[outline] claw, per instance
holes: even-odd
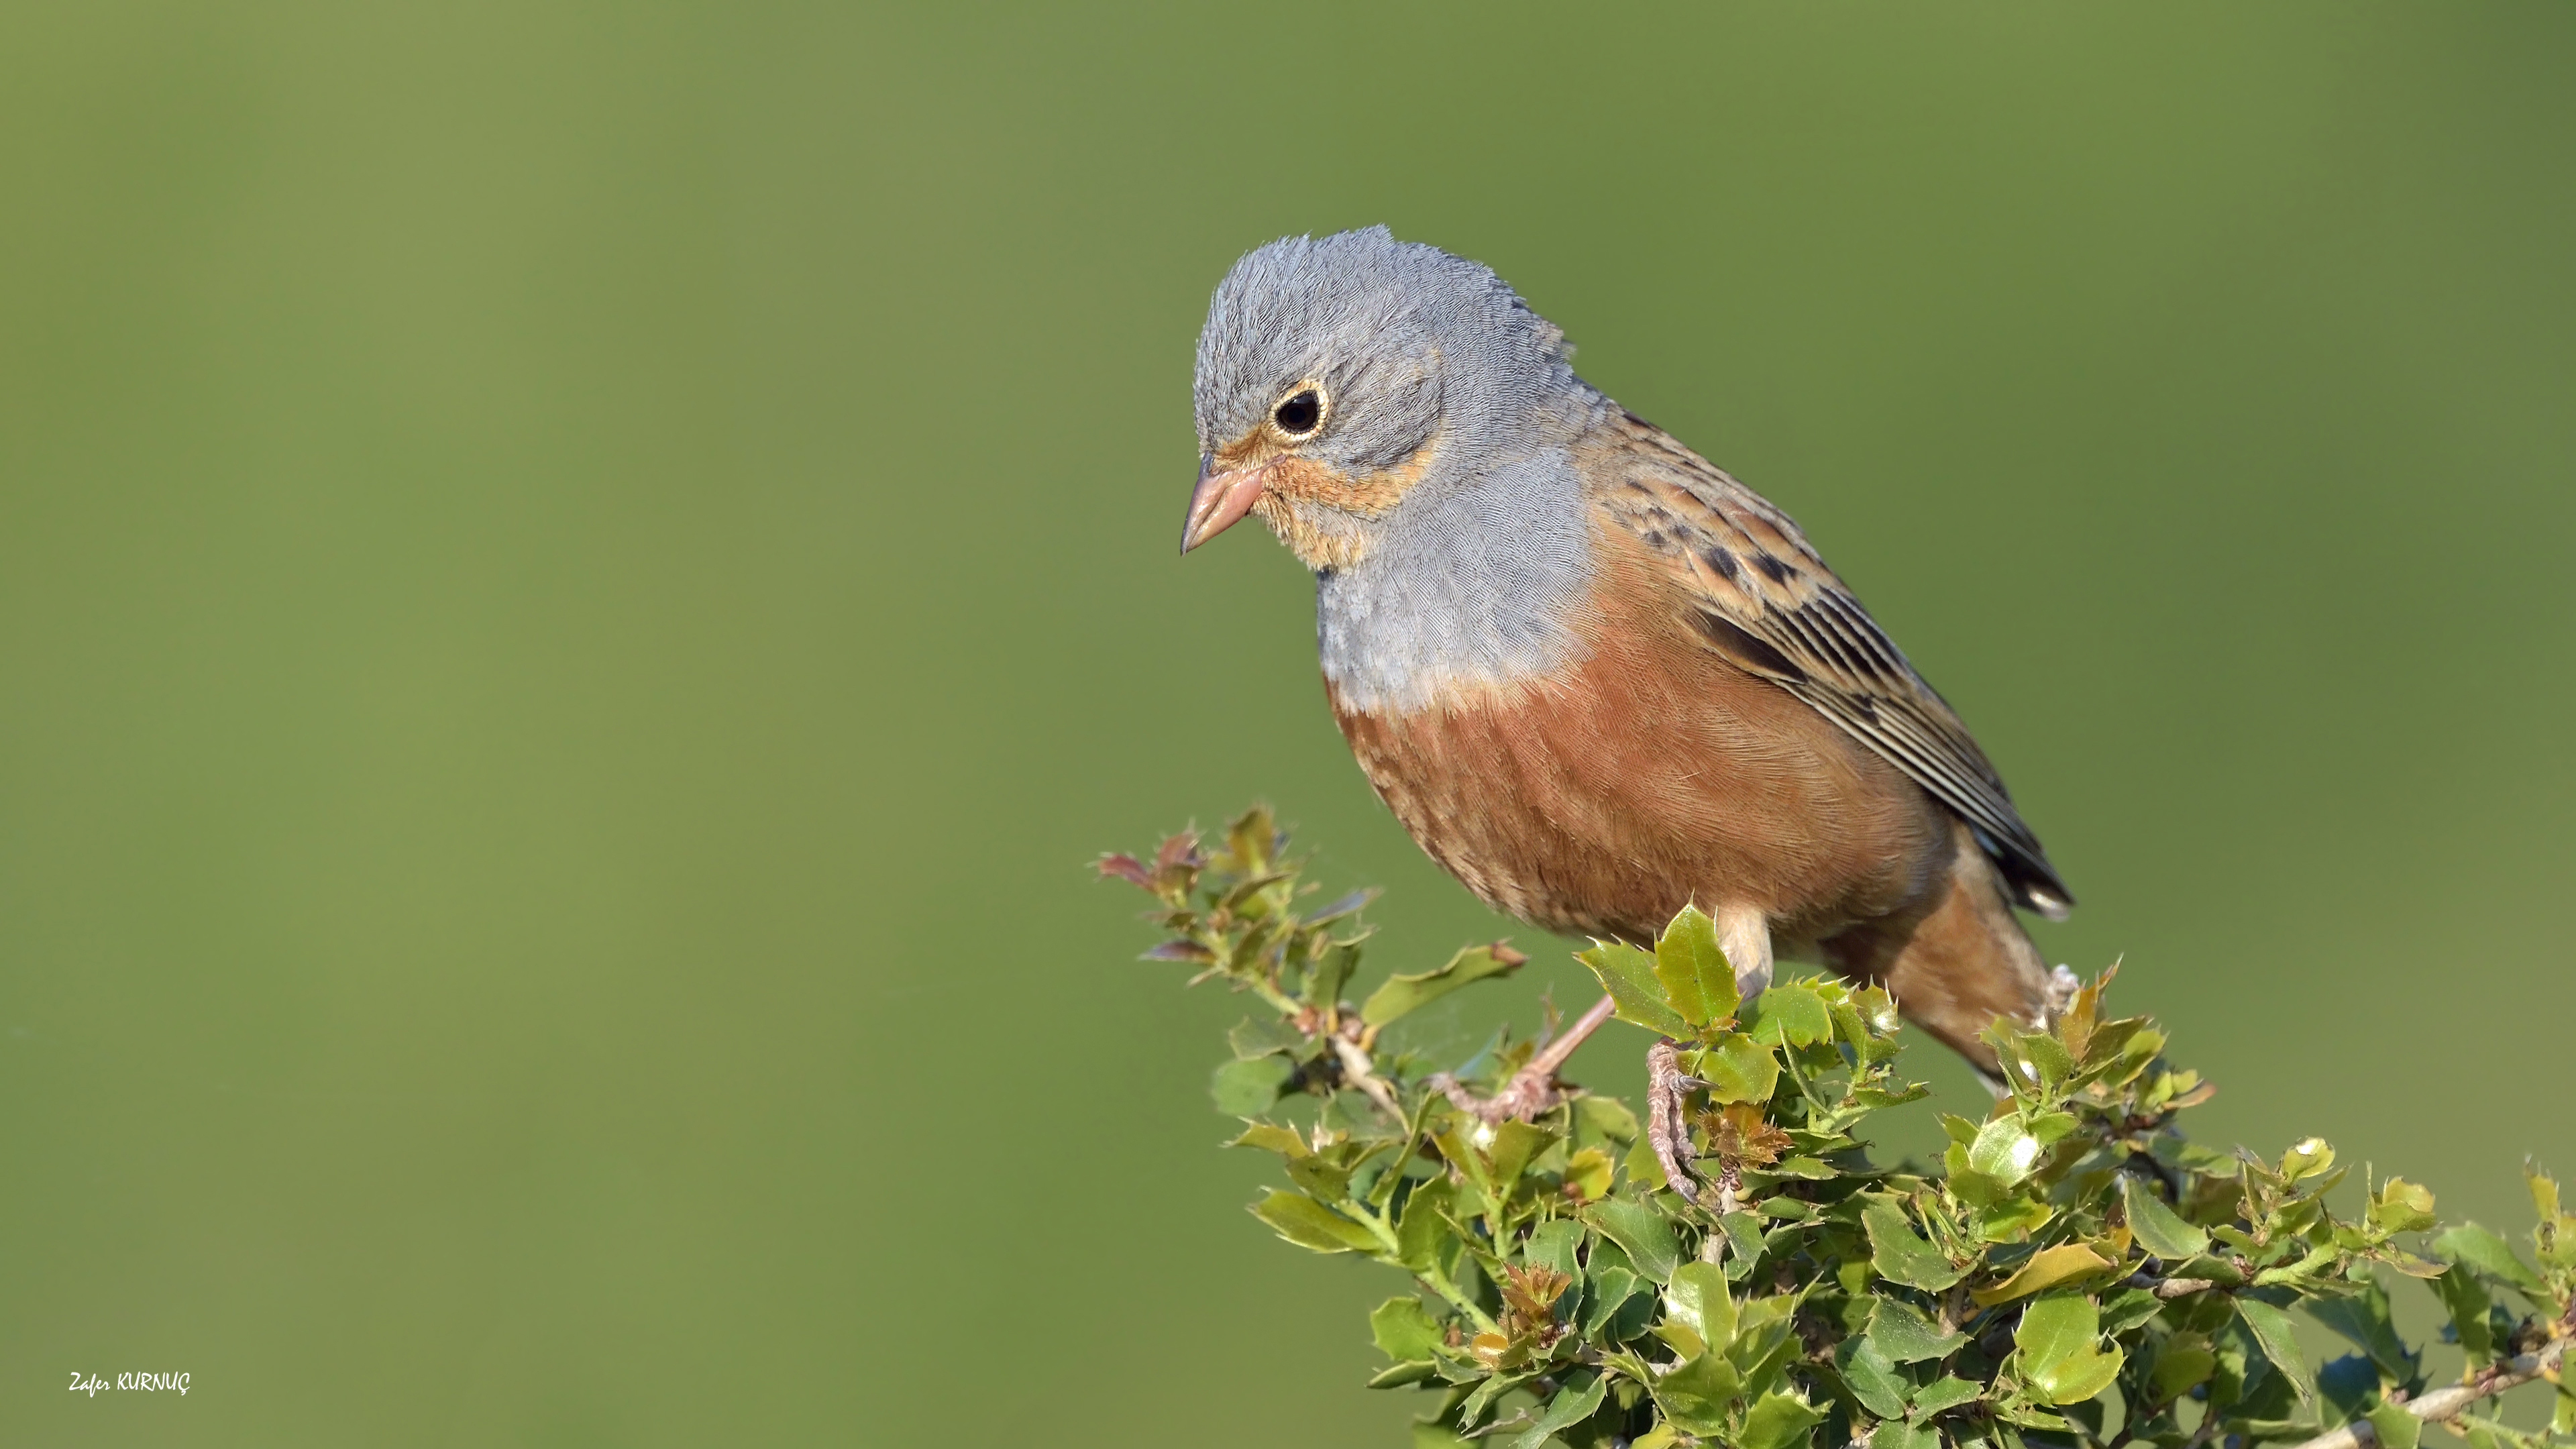
[[[1688,1165],[1689,1145],[1684,1111],[1687,1092],[1702,1084],[1680,1070],[1676,1045],[1666,1038],[1648,1049],[1648,1140],[1671,1188],[1691,1203],[1699,1204],[1701,1183]]]

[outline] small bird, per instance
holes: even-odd
[[[1991,1074],[1995,1055],[1976,1035],[2000,1015],[2038,1023],[2049,1011],[2053,981],[2012,907],[2062,919],[2073,900],[1983,751],[1782,510],[1575,375],[1565,337],[1487,267],[1377,228],[1270,242],[1240,259],[1216,288],[1196,352],[1193,409],[1202,458],[1181,541],[1184,554],[1255,513],[1316,577],[1320,663],[1331,709],[1374,790],[1426,851],[1492,908],[1551,931],[1648,943],[1685,903],[1707,910],[1746,991],[1760,989],[1777,957],[1810,960],[1887,989],[1907,1016]]]

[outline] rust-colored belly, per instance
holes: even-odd
[[[1648,940],[1683,904],[1757,906],[1785,951],[1798,951],[1847,923],[1893,914],[1936,887],[1947,856],[1949,821],[1922,790],[1797,699],[1710,653],[1649,635],[1627,651],[1597,640],[1591,656],[1562,677],[1461,692],[1434,707],[1403,714],[1358,713],[1332,698],[1338,722],[1375,789],[1427,852],[1495,909],[1555,931]]]

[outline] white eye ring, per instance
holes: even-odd
[[[1268,415],[1269,426],[1283,439],[1294,442],[1310,438],[1319,433],[1330,413],[1329,396],[1318,380],[1308,379],[1293,385],[1273,406]],[[1301,427],[1291,425],[1303,422]]]

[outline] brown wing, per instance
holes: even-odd
[[[1970,824],[2024,906],[2061,920],[2074,900],[2012,803],[2000,777],[1951,708],[1920,676],[1802,536],[1794,522],[1765,500],[1645,421],[1627,414],[1618,425],[1616,466],[1599,475],[1599,507],[1650,547],[1684,586],[1692,624],[1710,644],[1734,662],[1790,691],[1910,777]]]

